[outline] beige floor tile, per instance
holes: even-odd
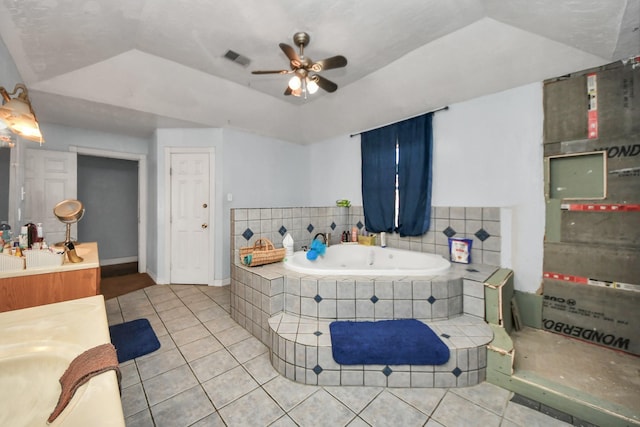
[[[267,347],[234,321],[229,314],[229,285],[223,288],[186,285],[149,287],[107,302],[109,325],[142,317],[148,318],[162,345],[157,351],[121,365],[123,376],[122,403],[128,427],[147,427],[264,426],[285,427],[298,425],[307,426],[425,426],[429,427],[482,426],[560,426],[567,425],[542,413],[509,401],[511,392],[485,382],[474,387],[423,389],[369,387],[316,387],[293,382],[279,375],[271,364]]]

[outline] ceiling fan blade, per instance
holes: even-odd
[[[333,69],[338,68],[345,67],[347,64],[347,60],[343,55],[338,55],[332,57],[321,60],[314,63],[310,68],[315,72],[319,72],[323,70]]]
[[[257,75],[264,74],[286,74],[292,72],[288,70],[255,70],[257,71],[252,71],[252,74],[259,74]]]
[[[328,92],[335,92],[338,88],[337,84],[319,75],[316,74],[312,76],[312,79],[315,80],[319,87]]]
[[[284,43],[280,43],[279,45],[282,51],[283,51],[290,61],[292,66],[296,67],[294,68],[299,68],[301,64],[301,61],[299,57],[294,48]]]

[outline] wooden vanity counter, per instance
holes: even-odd
[[[0,272],[0,312],[42,305],[97,295],[100,293],[100,268],[97,242],[84,242],[76,245],[76,253],[84,260],[79,263],[70,263],[66,257],[64,263],[60,266],[55,267],[33,268],[8,272]]]

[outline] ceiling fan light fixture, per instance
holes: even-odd
[[[309,43],[310,37],[306,32],[298,32],[293,37],[294,43],[299,49],[299,53],[292,47],[284,42],[278,45],[289,60],[290,69],[274,70],[254,70],[251,74],[294,74],[290,80],[284,93],[285,96],[293,95],[297,97],[302,96],[306,99],[308,95],[315,94],[320,88],[328,92],[335,92],[338,88],[337,84],[317,74],[310,76],[310,72],[317,73],[327,70],[344,67],[347,65],[347,60],[343,55],[338,55],[315,62],[304,55],[304,48]]]
[[[295,75],[289,80],[289,82],[288,87],[293,91],[300,90],[302,86],[302,82],[299,76]]]
[[[314,94],[318,91],[319,87],[315,80],[311,78],[307,78],[306,81],[306,87],[309,94]]]

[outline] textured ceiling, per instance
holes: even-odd
[[[640,54],[640,0],[404,0],[396,3],[389,0],[313,1],[211,0],[0,0],[0,34],[30,92],[39,121],[147,137],[161,127],[231,127],[298,143],[308,143],[389,123],[445,105],[623,59]],[[320,73],[340,86],[336,93],[319,92],[306,99],[283,95],[288,78],[281,75],[252,75],[251,70],[288,68],[288,60],[277,45],[282,42],[293,45],[292,35],[305,30],[312,38],[304,53],[315,61],[338,54],[348,57],[347,67]],[[223,57],[229,48],[252,61],[246,68]]]

